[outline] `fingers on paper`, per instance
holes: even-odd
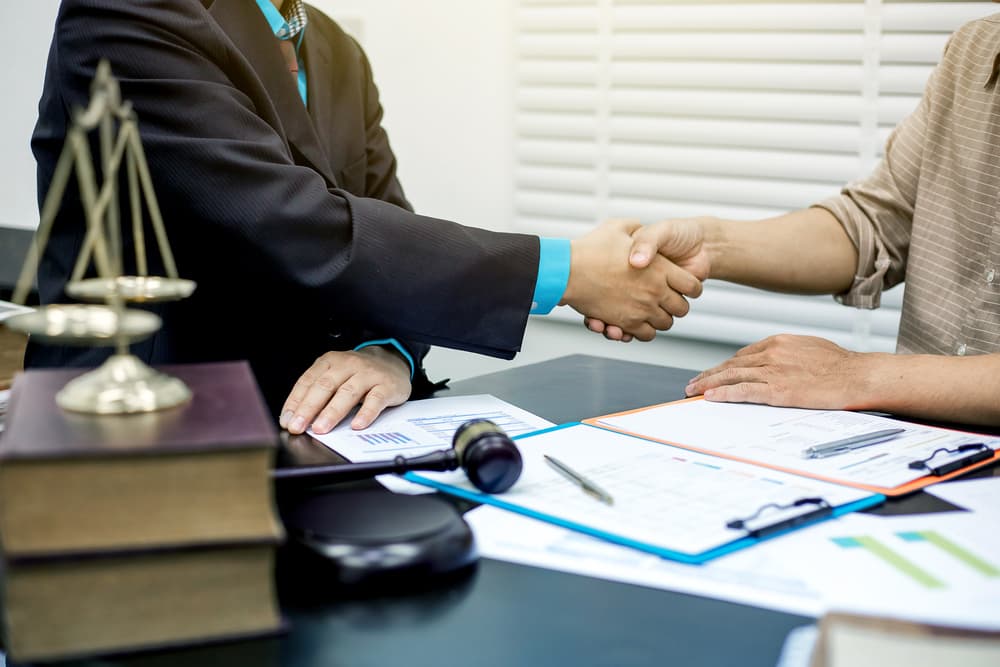
[[[354,429],[367,428],[386,407],[404,402],[408,396],[408,377],[405,383],[392,375],[394,371],[375,360],[355,352],[329,352],[318,358],[296,383],[285,404],[279,424],[294,434],[302,433],[311,426],[316,434],[327,433],[345,419],[356,406],[361,406],[351,423]]]

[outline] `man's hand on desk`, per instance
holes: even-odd
[[[699,219],[677,219],[644,226],[634,222],[625,223],[625,228],[631,235],[631,244],[628,254],[628,262],[632,269],[641,270],[664,265],[666,273],[669,301],[662,307],[672,316],[667,326],[655,328],[666,330],[672,323],[672,317],[683,317],[690,309],[684,296],[695,298],[701,294],[701,283],[708,277],[710,270],[710,260],[705,248],[703,231]],[[594,313],[586,312],[585,326],[593,332],[602,334],[610,340],[630,342],[634,336],[644,340],[651,340],[652,334],[647,338],[635,336],[635,332],[615,324],[613,320],[600,317]]]
[[[865,364],[873,355],[848,351],[827,340],[817,337],[782,334],[764,339],[741,349],[730,359],[693,377],[685,390],[688,397],[703,394],[707,400],[723,402],[745,402],[779,406],[824,409],[864,409],[867,395]]]
[[[572,256],[569,280],[561,303],[569,305],[586,316],[612,324],[625,336],[652,341],[656,331],[670,329],[674,318],[684,316],[689,309],[686,297],[695,298],[701,294],[701,280],[688,270],[654,251],[641,264],[628,262],[634,243],[632,234],[642,230],[642,225],[635,221],[613,220],[604,223],[589,234],[572,242]]]
[[[345,418],[356,405],[362,405],[351,422],[352,428],[361,429],[370,425],[385,408],[402,404],[409,398],[411,392],[410,369],[408,363],[394,351],[379,346],[369,346],[357,351],[328,352],[317,359],[295,384],[282,409],[279,424],[293,434],[301,434],[311,425],[315,433],[327,433]]]

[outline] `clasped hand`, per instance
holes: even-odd
[[[568,304],[586,317],[590,328],[617,340],[652,340],[657,330],[668,330],[673,324],[674,318],[686,315],[689,309],[687,298],[697,298],[702,292],[702,282],[709,272],[704,254],[693,253],[689,247],[696,243],[693,239],[677,238],[673,227],[666,228],[661,225],[644,227],[637,221],[613,220],[604,223],[586,236],[573,241],[570,276],[562,304]],[[700,251],[700,236],[696,245]]]
[[[710,264],[704,242],[702,228],[698,220],[666,220],[646,227],[635,221],[610,221],[573,244],[574,268],[576,263],[577,245],[596,239],[605,240],[604,259],[610,266],[604,271],[587,272],[592,281],[609,279],[607,292],[591,302],[573,303],[569,298],[563,299],[585,316],[585,325],[592,331],[603,334],[607,339],[628,342],[635,338],[646,341],[652,340],[657,330],[668,330],[673,324],[674,318],[682,317],[690,311],[687,298],[697,298],[702,292],[702,282],[709,276]],[[570,286],[574,285],[574,275],[571,269]]]

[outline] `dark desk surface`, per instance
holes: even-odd
[[[293,627],[282,639],[225,645],[159,655],[156,662],[166,664],[260,664],[344,666],[355,667],[392,665],[477,666],[524,665],[623,666],[654,665],[774,667],[788,630],[809,622],[808,618],[698,597],[483,559],[473,574],[434,591],[360,599],[306,603],[283,602],[283,609]],[[692,371],[576,355],[457,382],[438,396],[489,393],[558,423],[679,398]],[[939,511],[953,508],[924,493],[890,503],[885,511],[893,513]],[[126,662],[145,665],[157,655]]]

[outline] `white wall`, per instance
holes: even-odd
[[[30,151],[29,141],[37,115],[37,105],[41,91],[49,43],[59,0],[33,0],[29,2],[16,2],[7,0],[0,5],[0,23],[5,29],[3,56],[0,60],[0,89],[4,92],[3,113],[0,119],[0,226],[33,228],[38,224],[36,195],[34,161]]]
[[[419,212],[489,229],[509,229],[512,210],[513,116],[510,110],[513,86],[513,0],[470,1],[459,0],[311,0],[313,4],[338,21],[362,43],[370,59],[385,111],[384,123],[399,161],[399,176],[409,198]]]

